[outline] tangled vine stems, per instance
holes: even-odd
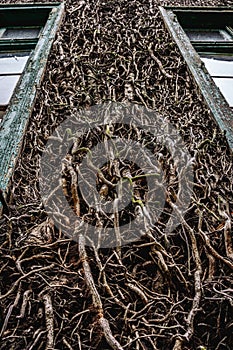
[[[93,302],[78,251],[78,245],[63,235],[47,217],[41,203],[38,182],[41,155],[48,137],[61,122],[81,107],[86,108],[95,104],[110,101],[131,102],[152,108],[166,116],[179,130],[189,150],[195,157],[194,170],[195,174],[193,196],[184,220],[175,231],[164,234],[164,226],[171,211],[171,206],[167,206],[156,227],[152,227],[139,202],[134,203],[131,213],[133,218],[145,223],[140,241],[121,248],[121,254],[112,248],[108,250],[85,248],[94,284],[102,303],[104,318],[108,321],[112,334],[124,349],[189,350],[200,347],[229,350],[233,342],[231,329],[232,319],[232,282],[231,233],[233,205],[232,201],[233,185],[232,158],[223,137],[211,117],[195,87],[193,81],[183,60],[165,28],[158,12],[157,3],[169,5],[170,1],[85,1],[67,0],[66,5],[66,17],[56,38],[45,75],[25,137],[21,156],[18,161],[7,204],[9,209],[0,220],[0,273],[1,303],[0,312],[1,336],[0,349],[4,350],[12,347],[16,350],[45,348],[53,340],[55,348],[112,350],[98,318],[98,313],[90,306]],[[79,200],[75,175],[75,155],[69,154],[66,166],[64,188],[76,213],[85,212],[87,220],[91,218],[90,214]],[[166,177],[175,181],[169,191],[173,204],[177,191],[172,164],[163,149],[156,149]],[[171,4],[201,6],[232,5],[230,0],[186,1],[177,1]],[[46,305],[43,294],[52,299],[53,337],[47,338],[52,332],[46,320]],[[142,195],[146,193],[144,180],[137,178],[134,201],[143,201]],[[114,195],[110,185],[107,191],[99,179],[98,188],[104,198]],[[105,223],[103,217],[96,217],[97,230]],[[117,167],[101,169],[105,176],[112,169],[117,172]],[[198,256],[194,250],[197,245],[202,271],[198,267]],[[122,217],[111,217],[112,227]],[[137,170],[130,165],[131,176],[135,177]],[[128,128],[125,132],[135,134],[135,130]],[[200,274],[201,298],[198,288]],[[1,0],[1,3],[17,2]],[[85,144],[87,150],[93,145]],[[148,46],[152,51],[153,57],[148,50]]]
[[[92,275],[90,267],[88,261],[88,256],[86,252],[85,243],[85,238],[82,234],[79,237],[79,245],[78,243],[79,251],[79,255],[83,265],[84,274],[85,276],[85,280],[91,294],[92,298],[93,305],[95,308],[97,313],[98,323],[99,323],[107,342],[110,346],[112,349],[117,350],[124,350],[123,349],[119,343],[114,337],[112,333],[110,328],[109,323],[103,314],[103,307],[100,296],[98,292],[94,281]]]

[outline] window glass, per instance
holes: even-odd
[[[230,106],[231,107],[233,107],[233,78],[213,78],[215,82],[215,83],[219,88],[222,93]]]
[[[30,39],[37,38],[39,34],[41,28],[37,27],[38,28],[7,28],[4,32],[1,38],[16,39]]]
[[[18,73],[22,73],[27,61],[29,57],[29,53],[27,52],[25,53],[1,53],[0,56],[0,75],[3,74],[9,74]]]
[[[186,32],[188,36],[191,41],[232,41],[233,39],[231,35],[225,30],[204,30],[192,29],[194,30],[187,29]]]
[[[20,75],[14,75],[10,76],[0,76],[0,105],[4,105],[3,106],[8,104],[16,86],[18,81],[20,77]]]
[[[206,54],[208,55],[202,54],[201,57],[202,61],[204,62],[206,67],[208,71],[212,76],[227,77],[233,77],[233,55],[226,55]]]

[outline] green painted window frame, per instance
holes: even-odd
[[[20,153],[24,136],[27,126],[35,101],[37,89],[41,82],[48,58],[50,50],[64,13],[64,3],[56,3],[54,4],[32,5],[23,4],[17,5],[0,5],[0,19],[1,27],[12,26],[13,22],[16,26],[34,26],[35,23],[42,26],[43,28],[39,35],[38,39],[21,40],[9,39],[0,42],[0,51],[8,52],[13,46],[21,50],[31,48],[32,50],[24,71],[10,101],[10,103],[0,125],[0,188],[6,196],[17,159]]]
[[[166,26],[172,37],[176,43],[187,64],[189,69],[192,74],[197,85],[204,97],[207,104],[220,128],[225,134],[230,148],[233,149],[233,110],[227,102],[212,78],[201,59],[199,53],[208,51],[212,53],[216,50],[218,52],[233,53],[233,41],[216,42],[206,41],[191,41],[186,33],[187,29],[221,29],[226,26],[233,27],[233,9],[226,7],[170,7],[164,7],[160,6],[159,9]]]

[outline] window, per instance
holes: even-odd
[[[233,10],[228,8],[178,8],[168,7],[166,8],[160,7],[160,11],[164,19],[166,26],[172,35],[185,59],[196,82],[203,94],[207,103],[220,127],[226,134],[230,146],[233,148],[233,50]]]
[[[220,54],[216,54],[202,53],[201,57],[209,73],[212,77],[214,81],[224,96],[230,107],[233,107],[233,55]]]
[[[5,113],[16,86],[17,85],[24,70],[26,64],[30,55],[30,51],[9,50],[6,52],[0,50],[0,119],[2,119]]]
[[[30,55],[35,48],[38,41],[40,33],[45,25],[52,7],[14,7],[4,6],[0,8],[0,123],[6,111],[15,90],[15,89],[19,82]]]
[[[26,26],[27,22],[24,24],[25,26],[17,25],[17,19],[12,23],[4,21],[4,17],[2,13],[0,25],[0,122],[8,106],[16,86],[19,81],[27,62],[31,52],[35,48],[42,26]]]
[[[0,5],[0,187],[4,192],[7,189],[14,166],[21,147],[23,137],[36,95],[36,88],[40,83],[52,43],[61,20],[64,9],[64,4],[47,4],[45,5]]]

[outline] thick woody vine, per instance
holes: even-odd
[[[64,20],[54,43],[52,52],[25,137],[22,154],[18,161],[9,195],[6,201],[8,211],[0,219],[0,303],[0,321],[1,349],[148,349],[164,349],[183,350],[203,348],[212,349],[230,349],[232,342],[232,285],[233,251],[232,243],[233,183],[232,156],[224,138],[212,118],[194,84],[187,67],[163,25],[155,1],[68,1]],[[176,199],[179,195],[173,163],[169,158],[169,152],[157,149],[168,184],[166,206],[154,228],[145,217],[142,204],[147,192],[146,182],[140,170],[132,163],[107,164],[99,170],[97,189],[102,197],[114,200],[114,177],[118,170],[133,183],[133,200],[128,210],[131,217],[146,223],[140,239],[128,245],[102,249],[93,244],[85,245],[85,238],[81,234],[77,243],[64,235],[61,229],[57,229],[44,209],[40,196],[39,183],[40,160],[48,138],[63,121],[73,115],[81,107],[85,108],[109,101],[129,102],[153,109],[165,116],[177,127],[194,161],[194,181],[191,202],[184,216],[176,205]],[[96,231],[109,220],[114,228],[123,217],[114,215],[110,218],[100,217],[94,212],[89,212],[86,202],[82,200],[76,184],[78,176],[76,172],[80,154],[73,155],[69,152],[63,170],[63,190],[67,197],[67,202],[78,215],[83,215],[96,226]],[[180,225],[169,233],[165,233],[165,226],[172,211],[180,218]],[[229,1],[195,1],[195,5],[229,5]],[[90,149],[93,138],[90,134],[83,142],[82,148]],[[103,137],[105,130],[101,129],[93,137]]]

